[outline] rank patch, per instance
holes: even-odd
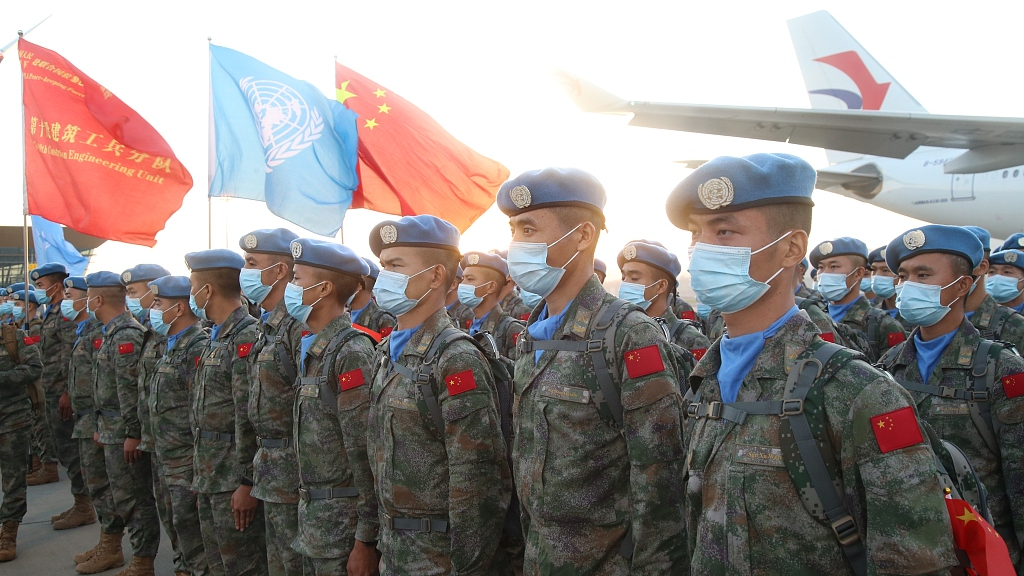
[[[365,380],[361,369],[355,369],[339,376],[339,385],[341,390],[346,391],[361,386],[365,384]]]
[[[445,378],[446,383],[449,396],[453,396],[476,389],[477,385],[471,369],[451,375]]]
[[[650,346],[628,351],[623,355],[629,378],[640,378],[652,374],[663,371],[665,368],[658,345],[650,345]]]
[[[125,343],[118,345],[118,350],[119,354],[123,355],[128,354],[134,352],[134,344],[129,342],[130,343]]]
[[[923,437],[912,407],[909,406],[875,416],[871,418],[871,426],[877,442],[882,453],[887,453],[924,442]]]

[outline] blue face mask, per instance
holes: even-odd
[[[74,309],[74,301],[65,299],[66,300],[62,300],[60,307],[62,315],[66,320],[70,321],[74,321],[79,315],[80,311]]]
[[[14,320],[19,322],[24,319],[25,315],[25,308],[22,306],[15,306],[12,311]]]
[[[524,290],[520,290],[520,296],[526,306],[530,308],[535,308],[539,304],[542,299],[540,295],[529,292]]]
[[[482,303],[484,297],[476,295],[476,290],[480,287],[467,284],[459,284],[457,288],[458,296],[459,301],[473,310]],[[487,286],[485,284],[481,286]]]
[[[895,277],[874,275],[871,278],[872,291],[877,295],[885,299],[892,297],[895,293]]]
[[[172,325],[164,321],[165,311],[162,311],[154,309],[149,309],[149,315],[150,323],[154,331],[161,335],[167,336]]]
[[[141,298],[126,298],[126,305],[128,309],[137,319],[142,320],[147,314],[147,310],[141,304]],[[142,298],[151,293],[148,291]]]
[[[818,273],[819,286],[819,290],[823,297],[830,302],[835,302],[842,299],[851,291],[851,287],[848,287],[846,282],[849,276],[857,272],[856,268],[854,271],[848,274],[844,275],[840,273]]]
[[[861,292],[873,292],[872,284],[872,280],[870,276],[868,276],[861,279],[860,284],[860,288]]]
[[[207,289],[207,286],[203,286],[198,292],[194,294],[190,294],[189,300],[189,304],[191,309],[196,316],[202,321],[209,321],[205,311],[205,307],[209,302],[202,308],[199,308],[196,299],[196,295]]]
[[[696,311],[698,316],[703,319],[707,319],[711,311],[711,307],[701,302],[698,302]]]
[[[409,281],[420,274],[435,269],[433,265],[411,276],[391,271],[381,270],[373,289],[373,293],[378,305],[385,310],[397,316],[401,316],[412,310],[432,289],[428,291],[418,299],[409,298],[406,294]]]
[[[896,302],[900,315],[908,322],[915,325],[926,327],[932,326],[941,320],[950,310],[949,305],[941,305],[941,291],[958,282],[960,278],[945,286],[941,286],[911,282],[905,282],[901,283]]]
[[[320,301],[320,298],[308,305],[303,304],[304,292],[326,282],[320,282],[308,288],[303,288],[292,283],[288,283],[285,288],[284,299],[287,312],[294,318],[299,321],[305,323],[312,311],[314,305]]]
[[[560,238],[551,244],[518,242],[511,242],[507,259],[510,276],[522,289],[539,295],[543,298],[550,294],[557,286],[565,272],[565,267],[569,265],[580,252],[576,252],[562,267],[554,267],[547,264],[548,249],[563,240],[578,229],[583,224],[580,224]]]
[[[0,315],[9,315],[13,313],[14,303],[9,301],[0,304]]]
[[[275,267],[279,264],[275,264],[261,270],[253,269],[242,269],[239,273],[239,279],[242,292],[249,301],[258,304],[262,303],[279,280],[270,285],[265,285],[262,281],[262,273],[267,270]]]
[[[34,289],[33,291],[36,297],[37,303],[40,305],[48,304],[52,301],[46,290],[38,289]]]
[[[986,289],[998,303],[1003,303],[1011,301],[1021,294],[1020,282],[1017,278],[1003,275],[987,276],[986,283]]]
[[[95,309],[94,311],[89,304],[91,301],[96,299],[97,298],[86,299],[86,309],[90,318],[96,320],[97,318],[95,313]]]
[[[624,282],[620,283],[618,293],[618,297],[645,310],[651,305],[653,298],[650,300],[645,299],[646,289],[657,284],[661,281],[658,281],[646,286],[639,284]]]
[[[750,260],[752,256],[774,245],[792,233],[788,232],[776,240],[753,252],[748,247],[733,247],[698,243],[690,247],[690,258],[688,270],[691,276],[691,286],[699,301],[726,314],[738,312],[750,306],[769,290],[771,281],[783,271],[782,267],[765,282],[756,281],[749,274]]]

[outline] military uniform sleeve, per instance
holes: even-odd
[[[878,342],[879,358],[884,355],[888,349],[906,340],[906,334],[902,326],[898,321],[887,314],[881,314],[880,319]]]
[[[373,542],[378,539],[379,529],[378,504],[375,493],[375,486],[367,449],[367,429],[370,411],[370,390],[373,374],[374,349],[366,338],[357,337],[347,343],[334,357],[335,372],[338,376],[338,420],[342,433],[349,466],[352,472],[354,485],[358,489],[356,539],[362,542]]]
[[[249,357],[257,335],[254,322],[232,339],[230,354],[232,360],[231,383],[234,407],[235,439],[235,451],[238,482],[251,487],[253,480],[253,460],[257,451],[257,442],[255,430],[248,416],[248,401],[250,385]]]
[[[120,330],[116,333],[117,338],[113,351],[117,385],[117,394],[124,427],[125,437],[134,439],[141,439],[141,422],[139,416],[140,394],[138,368],[142,353],[143,343],[143,334],[142,330],[128,328]]]
[[[38,344],[32,342],[26,332],[19,329],[17,333],[17,344],[20,363],[9,370],[0,371],[0,386],[23,386],[34,383],[39,378],[42,371],[42,363]]]
[[[1020,354],[1024,354],[1024,317],[1019,314],[1013,314],[1007,321],[1000,332],[999,339],[1008,342],[1014,346]]]
[[[498,545],[511,496],[511,476],[505,456],[505,445],[501,434],[494,395],[494,383],[487,363],[478,350],[467,342],[455,342],[441,355],[437,372],[439,401],[445,423],[445,445],[449,470],[449,510],[452,574],[485,574]]]
[[[662,329],[639,311],[628,314],[618,329],[616,351],[622,402],[624,434],[630,461],[630,488],[633,512],[631,525],[635,547],[631,561],[631,574],[665,574],[687,561],[685,535],[683,470],[685,453],[682,440],[683,407],[675,370]]]
[[[998,420],[998,440],[1004,483],[1009,500],[1014,527],[1019,542],[1024,532],[1024,360],[1008,351],[1002,351],[996,380],[991,393],[993,417]]]
[[[507,357],[513,361],[517,361],[519,356],[517,344],[519,337],[525,330],[525,326],[522,322],[514,321],[509,323],[509,327],[506,332],[504,345],[507,352]]]

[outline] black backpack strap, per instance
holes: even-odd
[[[871,346],[876,346],[877,344],[880,326],[880,320],[878,314],[883,312],[873,307],[869,309],[866,319],[867,333],[866,335]]]
[[[294,360],[290,354],[288,354],[287,348],[284,343],[285,338],[283,334],[278,334],[266,340],[275,346],[281,368],[286,381],[292,382],[296,381],[297,373]]]
[[[876,366],[880,367],[885,370],[891,373],[896,361],[904,349],[907,340],[904,341],[888,349],[885,353],[879,360]]]
[[[363,332],[350,327],[346,327],[330,341],[324,352],[324,359],[320,376],[306,377],[299,377],[296,381],[299,386],[316,384],[319,389],[319,400],[325,405],[337,416],[338,412],[337,402],[338,394],[338,386],[331,378],[331,371],[333,367],[333,362],[329,361],[329,356],[351,339],[360,336],[364,336],[373,342],[371,337]]]
[[[993,420],[989,400],[995,377],[997,361],[1002,350],[1000,345],[989,340],[982,340],[977,349],[969,377],[969,390],[972,394],[968,402],[971,418],[985,443],[988,448],[996,455],[1000,454],[996,437],[998,433],[998,420]]]
[[[1002,329],[1015,312],[1016,311],[1003,306],[998,306],[989,321],[987,329],[992,339],[999,339]],[[988,338],[987,334],[985,337]]]

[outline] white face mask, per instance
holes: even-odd
[[[566,238],[580,228],[581,223],[560,238],[551,244],[539,243],[514,242],[510,244],[507,261],[510,275],[515,283],[524,290],[545,297],[555,290],[564,274],[567,266],[580,254],[578,250],[562,267],[554,267],[547,264],[548,249]]]
[[[688,270],[691,276],[691,286],[699,301],[712,308],[726,314],[738,312],[750,306],[766,293],[770,287],[770,282],[782,272],[782,267],[764,282],[755,281],[749,274],[750,257],[765,250],[791,235],[794,231],[789,231],[772,242],[753,252],[749,247],[732,247],[698,243],[689,248],[690,260]]]

